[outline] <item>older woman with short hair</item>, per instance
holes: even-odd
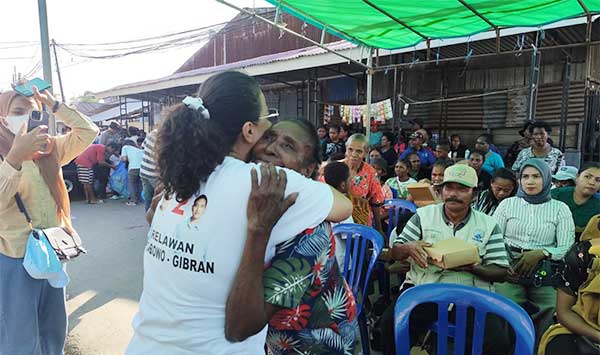
[[[353,217],[356,222],[372,227],[374,221],[376,230],[382,231],[380,216],[380,208],[384,201],[385,197],[380,183],[377,177],[375,169],[364,161],[367,151],[368,145],[368,141],[365,135],[358,133],[351,135],[346,144],[346,152],[344,161],[350,169],[351,182],[351,191],[354,209],[353,212]]]

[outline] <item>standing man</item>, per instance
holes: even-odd
[[[75,159],[75,161],[77,168],[78,180],[83,186],[87,204],[95,204],[102,203],[105,201],[97,199],[93,188],[94,182],[94,171],[93,169],[95,165],[104,166],[111,168],[115,168],[115,166],[105,161],[105,154],[107,153],[112,154],[118,150],[118,145],[112,141],[107,146],[100,144],[92,144],[82,153]]]
[[[99,143],[105,146],[112,142],[117,143],[119,142],[119,133],[120,125],[118,122],[114,121],[110,123],[108,130],[104,131],[100,136],[100,140]]]
[[[392,175],[394,166],[398,160],[398,155],[393,146],[394,139],[394,135],[390,132],[384,132],[382,135],[381,140],[380,153],[381,151],[382,158],[386,160],[388,167],[388,175]]]
[[[134,206],[141,202],[141,191],[140,187],[141,183],[140,178],[140,171],[144,153],[144,151],[136,146],[126,145],[122,147],[121,157],[122,161],[128,162],[128,164],[129,201],[125,204],[129,206]]]
[[[475,148],[483,152],[484,154],[485,161],[482,167],[483,170],[487,172],[491,177],[497,169],[504,168],[504,162],[502,158],[499,154],[495,152],[490,149],[493,143],[491,135],[487,134],[483,134],[478,137],[475,144]]]
[[[145,212],[149,209],[151,203],[158,178],[158,173],[155,152],[155,145],[157,137],[157,130],[152,130],[147,136],[142,145],[142,148],[144,152],[142,162],[140,168],[140,177],[142,185],[142,189],[145,199],[144,197]]]
[[[424,139],[423,133],[418,132],[414,132],[409,138],[409,147],[404,151],[400,157],[400,160],[405,159],[409,154],[414,153],[418,154],[420,161],[420,165],[423,167],[428,168],[432,166],[436,160],[436,159],[431,150],[427,149],[423,147]]]
[[[337,124],[332,124],[329,128],[329,135],[330,141],[327,143],[325,152],[324,159],[325,160],[329,159],[329,157],[337,153],[345,153],[345,146],[344,142],[340,139],[340,128]]]
[[[389,238],[394,241],[391,255],[394,260],[410,262],[411,266],[401,290],[420,285],[435,283],[449,283],[481,288],[493,292],[494,288],[493,283],[504,280],[509,264],[501,231],[495,219],[471,208],[471,204],[477,193],[477,176],[475,170],[463,164],[457,164],[446,169],[442,187],[442,196],[443,204],[435,204],[419,208],[400,233],[396,229]],[[482,260],[477,264],[467,265],[447,270],[428,263],[425,248],[437,242],[451,238],[456,238],[477,246]],[[495,317],[488,317],[486,321],[483,353],[488,354],[505,353],[508,344],[503,333],[498,329],[502,329],[502,322]],[[419,306],[411,313],[411,343],[414,344],[418,337],[426,333],[429,325],[437,319],[437,305],[427,303]],[[393,339],[393,307],[389,307],[382,317],[384,333],[384,339]],[[467,329],[473,329],[473,315],[467,317]],[[383,354],[395,354],[394,349],[387,344]]]

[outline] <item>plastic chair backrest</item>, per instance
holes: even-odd
[[[355,297],[357,304],[357,316],[361,314],[364,299],[366,295],[368,284],[373,267],[384,245],[384,241],[381,235],[375,229],[358,224],[348,223],[335,225],[333,229],[334,234],[346,234],[346,250],[343,268],[343,275],[352,291]],[[371,244],[373,249],[370,258],[366,274],[362,275],[363,265],[369,246],[367,242]]]
[[[437,333],[437,354],[447,354],[447,341],[449,336],[454,338],[455,355],[465,354],[466,338],[467,308],[472,307],[475,312],[474,317],[472,351],[472,355],[482,355],[485,323],[485,318],[488,313],[494,314],[506,320],[513,327],[516,337],[515,354],[533,354],[535,331],[530,317],[521,307],[506,297],[478,288],[452,284],[428,284],[411,288],[404,292],[397,300],[394,311],[395,319],[395,327],[396,355],[410,355],[409,321],[411,312],[417,306],[424,303],[436,303],[438,307],[438,320],[435,324],[435,329]],[[448,306],[453,303],[456,314],[455,319],[455,324],[450,324],[448,320]]]
[[[386,236],[388,240],[393,230],[398,225],[399,218],[402,214],[409,213],[416,213],[417,206],[413,202],[401,199],[389,199],[384,201],[384,208],[390,209],[389,210],[388,225],[387,229]]]

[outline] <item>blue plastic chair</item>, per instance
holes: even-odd
[[[346,234],[346,250],[343,268],[343,275],[352,291],[356,300],[357,308],[357,313],[361,334],[361,341],[363,349],[363,354],[370,355],[369,342],[369,338],[367,329],[366,318],[362,311],[365,298],[367,297],[367,290],[371,273],[379,255],[383,249],[384,241],[379,232],[372,228],[363,225],[347,223],[334,226],[333,234]],[[365,257],[370,246],[372,246],[372,250],[366,274],[362,274]]]
[[[409,321],[412,310],[417,306],[424,303],[436,303],[438,307],[438,321],[434,323],[433,328],[437,333],[437,353],[446,355],[448,337],[454,337],[455,355],[464,354],[466,345],[467,308],[472,307],[475,311],[473,331],[472,354],[477,355],[482,354],[485,323],[485,318],[488,313],[494,314],[505,319],[513,327],[516,337],[515,354],[522,355],[533,355],[535,336],[535,331],[531,319],[525,310],[509,299],[501,295],[477,288],[453,284],[428,284],[411,288],[404,292],[398,299],[395,306],[395,338],[397,355],[410,355]],[[456,324],[450,324],[448,320],[448,308],[450,304],[454,304],[456,313]]]
[[[392,199],[384,200],[384,208],[389,209],[388,218],[388,224],[385,242],[386,246],[389,246],[391,233],[398,224],[401,215],[412,213],[416,213],[417,206],[413,202],[401,199],[397,199]],[[391,299],[390,290],[390,275],[385,270],[385,263],[381,261],[377,261],[376,267],[380,291],[384,298],[386,304],[389,304]]]
[[[388,223],[388,227],[386,232],[386,236],[388,241],[393,230],[397,225],[401,215],[409,213],[416,213],[417,206],[413,202],[401,199],[389,199],[384,201],[384,208],[389,209]]]

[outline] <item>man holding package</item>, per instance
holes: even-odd
[[[504,280],[509,264],[502,235],[495,219],[471,208],[471,204],[476,195],[478,180],[476,170],[466,165],[457,164],[446,169],[441,192],[443,204],[435,204],[417,209],[417,213],[412,217],[399,235],[394,233],[390,236],[394,241],[391,255],[393,259],[401,261],[409,260],[411,266],[401,290],[405,290],[414,286],[433,283],[448,283],[472,286],[494,291],[493,282]],[[510,352],[507,336],[500,331],[503,327],[500,319],[494,316],[487,316],[483,353],[488,354],[502,354]],[[437,319],[437,306],[433,304],[422,304],[412,312],[410,321],[411,331],[411,344],[415,344],[427,331],[429,325]],[[472,331],[473,321],[473,313],[468,313],[468,334]],[[393,353],[391,349],[385,349],[384,354]],[[382,335],[387,339],[393,339],[393,336]],[[431,259],[433,255],[437,260]]]

